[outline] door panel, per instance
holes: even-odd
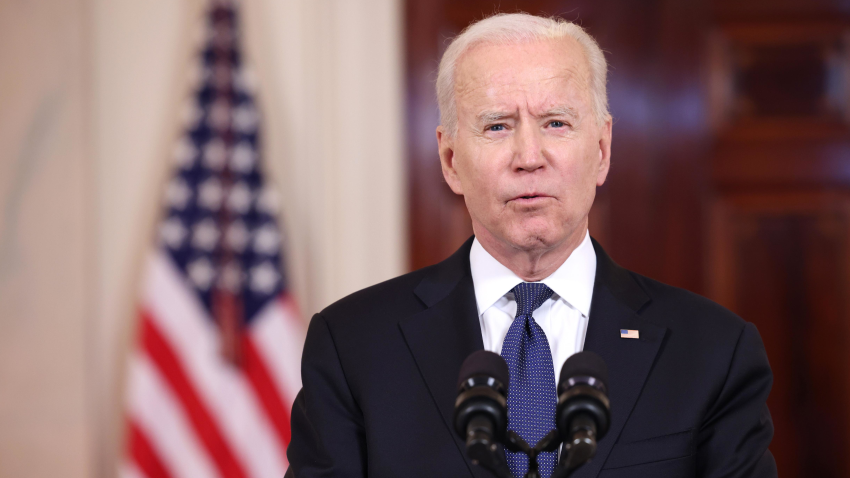
[[[420,268],[448,257],[472,232],[463,200],[450,192],[441,175],[434,131],[439,122],[432,84],[440,56],[449,39],[473,21],[495,11],[541,13],[578,21],[598,40],[609,61],[609,101],[614,120],[611,172],[605,185],[599,188],[590,219],[590,231],[618,263],[639,273],[711,297],[759,327],[776,378],[769,403],[777,429],[772,448],[782,477],[850,477],[846,456],[850,442],[850,362],[848,284],[850,273],[850,129],[850,11],[841,2],[828,0],[692,0],[603,0],[504,2],[483,1],[407,0],[407,119],[410,196],[411,268]]]

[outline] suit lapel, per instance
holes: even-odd
[[[412,355],[449,432],[473,475],[485,477],[484,471],[472,466],[466,458],[465,445],[456,435],[453,424],[454,404],[457,395],[456,380],[462,363],[467,356],[475,351],[483,349],[483,344],[468,259],[472,238],[450,258],[434,267],[414,291],[426,306],[426,310],[400,321],[399,326]]]
[[[597,271],[584,349],[596,352],[605,360],[609,373],[609,397],[611,401],[612,424],[605,437],[599,443],[595,458],[572,475],[577,478],[597,476],[619,436],[638,398],[666,334],[665,328],[641,319],[640,310],[650,302],[650,298],[630,273],[613,262],[594,239],[593,243],[597,258]],[[456,435],[452,422],[456,395],[456,378],[463,360],[472,352],[484,349],[469,264],[470,239],[452,257],[433,267],[414,291],[427,308],[423,311],[400,321],[399,327],[444,423],[473,475],[477,477],[490,476],[482,469],[471,465],[465,455],[465,444]],[[620,329],[639,329],[640,339],[620,339]]]
[[[593,243],[597,256],[597,271],[584,349],[597,353],[606,361],[609,374],[609,396],[611,404],[611,426],[605,437],[599,442],[595,458],[574,473],[574,477],[593,477],[597,476],[619,436],[638,398],[651,369],[666,332],[666,328],[644,321],[639,314],[643,307],[650,302],[650,298],[635,280],[631,273],[614,263],[594,239]],[[620,329],[639,330],[639,339],[620,339]]]

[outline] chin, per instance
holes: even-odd
[[[550,229],[529,229],[514,230],[508,237],[513,246],[521,250],[527,251],[545,249],[551,248],[563,240],[561,235]]]

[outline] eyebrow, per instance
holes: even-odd
[[[495,123],[508,118],[515,116],[515,114],[503,111],[485,111],[478,115],[478,122],[484,124]]]
[[[545,118],[557,116],[566,116],[574,120],[579,117],[578,112],[575,108],[570,107],[566,106],[559,106],[561,107],[556,107],[549,110],[544,113],[539,117]]]
[[[507,118],[515,117],[515,113],[502,111],[485,111],[478,115],[478,122],[481,124],[497,123]],[[545,118],[561,116],[565,116],[575,120],[579,117],[578,111],[574,108],[566,106],[559,106],[551,109],[538,116],[540,118]]]

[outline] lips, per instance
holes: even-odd
[[[548,197],[548,195],[538,192],[525,192],[515,196],[512,198],[513,200],[520,199],[528,199],[540,197]]]
[[[531,204],[550,198],[550,196],[544,194],[533,192],[535,193],[525,193],[514,197],[511,201],[520,204]]]

